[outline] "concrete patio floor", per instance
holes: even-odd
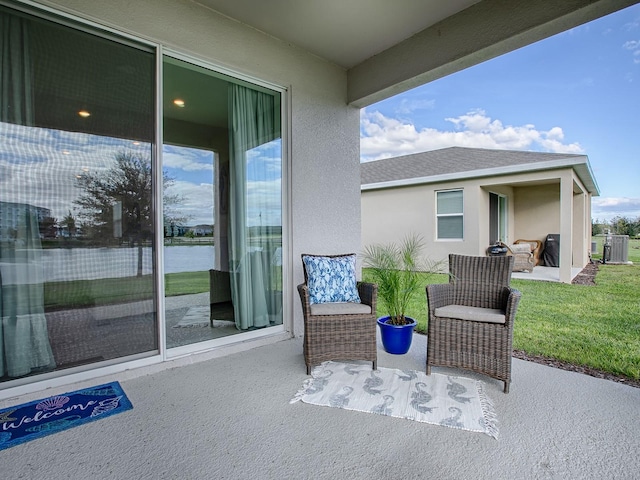
[[[301,339],[291,339],[200,362],[193,356],[189,365],[157,371],[148,367],[16,399],[0,402],[1,407],[118,379],[134,406],[133,410],[0,451],[0,471],[3,479],[364,479],[633,479],[640,473],[640,389],[592,377],[514,359],[511,392],[503,395],[501,382],[467,372],[445,369],[434,370],[484,379],[498,416],[500,435],[497,440],[486,435],[371,414],[289,402],[306,378]],[[379,366],[423,370],[426,354],[425,336],[416,335],[410,353],[400,356],[387,355],[379,344]]]
[[[512,278],[528,280],[532,280],[556,282],[560,282],[560,277],[559,268],[542,266],[535,266],[532,272],[512,272]],[[581,268],[572,268],[571,279],[573,280],[582,270]]]

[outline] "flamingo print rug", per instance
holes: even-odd
[[[81,390],[54,396],[7,408],[0,409],[0,450],[20,444],[89,422],[102,419],[134,408],[117,381],[112,383],[96,386]]]
[[[370,363],[354,364],[328,361],[314,368],[311,378],[307,379],[290,403],[301,401],[309,404],[332,407],[384,415],[487,434],[494,438],[498,438],[497,420],[492,403],[485,393],[483,381],[432,373],[429,377],[423,372],[382,368],[373,371]]]

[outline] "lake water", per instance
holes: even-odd
[[[131,248],[84,248],[62,249],[43,249],[42,253],[44,281],[90,280],[104,278],[113,278],[133,276],[137,275],[138,257],[138,247]],[[165,273],[173,273],[197,271],[206,271],[214,267],[215,247],[210,244],[200,246],[173,246],[164,248]],[[144,247],[142,251],[143,274],[152,274],[152,251],[151,247]]]

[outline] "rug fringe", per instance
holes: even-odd
[[[289,403],[292,404],[301,401],[304,396],[309,388],[313,383],[313,378],[308,378],[303,382],[303,386],[301,388],[290,401]]]
[[[322,364],[315,366],[312,370],[311,374],[311,378],[307,378],[303,383],[303,385],[301,388],[289,402],[291,404],[301,401],[304,395],[308,393],[308,389],[313,385],[315,379],[322,371],[324,367],[327,362],[323,362]]]
[[[488,435],[497,440],[499,435],[498,422],[497,416],[493,402],[485,392],[485,384],[481,381],[477,381],[479,397],[481,403],[486,431]]]

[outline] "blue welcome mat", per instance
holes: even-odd
[[[132,405],[117,381],[111,383],[63,394],[0,410],[0,450],[4,449],[89,422],[97,420],[132,409]]]

